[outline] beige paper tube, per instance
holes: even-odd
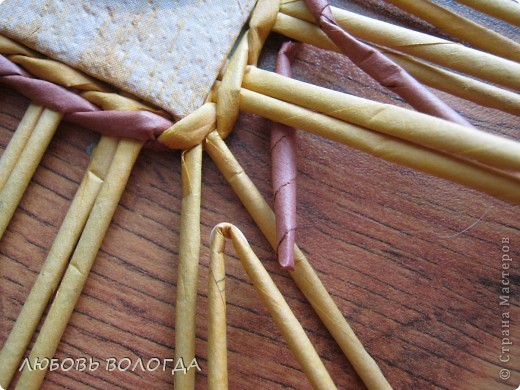
[[[247,64],[248,54],[248,31],[242,38],[233,55],[227,65],[220,86],[217,91],[218,99],[219,103],[216,108],[217,130],[224,140],[231,132],[239,114],[239,110],[240,90],[242,82],[242,78]]]
[[[303,254],[295,245],[295,270],[289,273],[311,304],[314,309],[355,369],[367,387],[372,390],[392,389],[376,363],[368,353],[352,330]],[[276,238],[275,217],[273,212],[231,152],[216,132],[212,132],[207,138],[204,145],[205,149],[235,192],[274,250],[277,244]]]
[[[445,120],[396,106],[376,102],[316,86],[253,67],[248,67],[243,82],[243,87],[250,90],[320,112],[344,121],[430,148],[452,154],[458,157],[477,161],[493,167],[520,172],[520,142],[472,128],[453,123]]]
[[[31,103],[18,126],[13,135],[0,159],[0,191],[2,190],[18,160],[40,117],[43,111],[43,107]]]
[[[196,307],[200,243],[200,216],[201,194],[202,144],[182,153],[182,184],[183,196],[182,200],[180,230],[176,306],[175,333],[175,361],[177,362],[181,359],[188,364],[195,358]],[[195,370],[188,370],[187,374],[174,376],[175,387],[179,389],[193,389],[195,385]]]
[[[394,4],[402,9],[423,19],[435,26],[462,40],[479,49],[513,61],[520,61],[520,45],[512,40],[503,36],[496,32],[489,29],[429,0],[384,0],[387,2]]]
[[[476,165],[466,161],[383,134],[376,133],[365,128],[354,125],[284,102],[247,90],[242,90],[241,110],[263,116],[269,119],[313,133],[360,150],[380,158],[458,183],[470,188],[487,193],[500,199],[520,204],[520,180],[507,174],[482,166]]]
[[[48,255],[16,321],[14,326],[0,353],[0,384],[3,388],[7,388],[18,367],[36,329],[42,315],[53,294],[56,290],[87,219],[104,180],[118,143],[116,139],[103,136],[95,149],[90,163],[62,224]]]
[[[458,2],[470,7],[499,19],[501,19],[516,26],[520,27],[520,6],[517,1],[513,0],[455,0]]]
[[[516,115],[520,115],[520,95],[510,91],[442,68],[425,62],[411,56],[389,48],[371,43],[375,47],[401,66],[416,79],[429,86],[467,100]],[[290,17],[281,15],[282,24],[276,24],[274,29],[279,29],[281,33],[301,42],[308,43],[327,50],[342,52],[337,47],[325,34],[320,28],[311,23]]]
[[[477,50],[469,48],[463,45],[377,20],[351,12],[332,7],[331,8],[338,24],[348,32],[360,39],[397,50],[405,53],[472,76],[516,90],[520,90],[520,63],[515,62]],[[303,1],[282,0],[281,11],[273,28],[274,32],[285,34],[284,25],[292,23],[288,19],[293,17],[313,23],[313,17],[308,11]]]
[[[92,209],[69,265],[64,275],[55,297],[29,357],[29,362],[33,370],[25,366],[17,384],[17,389],[38,389],[43,381],[47,370],[34,369],[36,360],[41,361],[45,358],[49,359],[53,357],[73,311],[105,235],[131,172],[142,145],[139,141],[122,139],[119,143],[105,180]]]
[[[25,147],[4,186],[0,192],[0,238],[2,237],[31,179],[61,120],[63,114],[55,112],[49,109],[45,109],[42,113],[30,137],[26,143]]]
[[[505,89],[499,88],[472,78],[461,75],[427,63],[402,53],[389,49],[378,47],[381,51],[404,68],[418,80],[429,86],[483,106],[500,110],[515,115],[520,116],[520,94],[515,93]]]
[[[212,230],[210,251],[211,255],[208,298],[209,321],[210,325],[208,333],[208,381],[210,389],[227,389],[227,367],[225,335],[226,329],[225,267],[224,263],[225,241],[226,237],[231,240],[245,270],[278,328],[312,385],[316,389],[335,389],[336,387],[301,325],[258,258],[253,252],[246,239],[237,227],[227,223],[221,223]]]

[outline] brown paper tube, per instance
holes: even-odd
[[[209,325],[208,336],[208,380],[210,389],[220,389],[227,388],[226,330],[225,265],[225,238],[231,240],[245,270],[278,328],[301,367],[315,389],[335,389],[336,387],[301,325],[294,315],[287,303],[258,258],[253,252],[246,239],[237,227],[227,223],[221,223],[212,230],[210,252],[211,256],[210,273],[208,280],[208,295]]]
[[[313,14],[319,27],[353,63],[380,84],[399,96],[418,111],[454,122],[466,126],[473,126],[421,83],[415,79],[401,67],[379,51],[359,40],[347,32],[338,25],[326,0],[304,0]]]
[[[487,193],[500,199],[520,204],[520,180],[507,174],[469,162],[383,134],[371,131],[365,128],[347,123],[337,119],[321,114],[247,90],[242,90],[241,109],[287,125],[296,127],[355,148],[385,160],[409,167]]]
[[[2,190],[18,160],[39,119],[43,111],[43,107],[31,103],[18,126],[0,159],[0,191]]]
[[[474,47],[492,54],[518,62],[520,61],[520,45],[512,40],[503,36],[496,32],[489,29],[429,0],[386,0],[402,9],[423,19],[431,24],[468,43]],[[516,7],[520,9],[520,5]]]
[[[295,245],[295,270],[289,273],[306,297],[320,318],[353,366],[358,374],[369,389],[379,390],[391,388],[376,363],[368,353],[350,327],[314,271],[301,251]],[[274,214],[263,198],[256,187],[236,160],[231,152],[216,132],[212,132],[206,139],[204,146],[206,151],[215,163],[220,171],[236,193],[238,197],[273,248],[276,248],[276,231]]]
[[[449,93],[453,95],[476,103],[485,106],[493,108],[516,115],[520,115],[520,95],[505,89],[499,88],[481,81],[455,73],[434,65],[429,64],[416,58],[386,47],[374,45],[405,69],[416,79],[429,86]],[[333,42],[316,26],[305,21],[281,14],[275,27],[280,33],[298,41],[310,44],[328,50],[341,52]]]
[[[25,147],[5,184],[0,192],[0,238],[2,237],[35,171],[61,120],[63,114],[55,112],[46,108],[42,113],[30,137],[27,141]]]
[[[296,212],[296,195],[297,191],[296,182],[297,171],[296,162],[296,129],[274,122],[271,127],[271,143],[272,179],[276,220],[277,238],[277,245],[276,252],[280,265],[286,269],[294,269],[294,246],[297,223]],[[276,65],[276,72],[287,77],[291,77],[291,61],[301,45],[293,42],[285,42],[279,50]]]
[[[361,98],[320,87],[285,77],[253,67],[248,67],[244,80],[243,87],[250,90],[304,107],[321,112],[336,118],[439,151],[444,151],[458,157],[476,161],[498,168],[520,171],[520,143],[506,138],[410,110]]]
[[[439,38],[428,35],[363,16],[355,13],[331,7],[334,16],[341,27],[359,39],[397,50],[405,53],[472,76],[516,90],[520,90],[520,64],[515,62]],[[279,28],[281,23],[287,19],[287,15],[313,23],[313,18],[302,1],[282,0],[280,11],[273,32],[285,33]]]
[[[17,384],[17,389],[38,389],[43,381],[47,370],[38,370],[35,365],[36,359],[41,362],[43,358],[51,359],[54,355],[90,271],[116,208],[127,182],[142,145],[140,141],[122,139],[119,143],[105,180],[92,209],[69,265],[66,270],[58,290],[29,357],[29,363],[33,370],[25,366]]]
[[[117,146],[118,140],[106,137],[102,137],[94,152],[86,173],[65,217],[54,242],[35,282],[28,296],[11,332],[0,353],[0,383],[2,387],[7,388],[20,363],[46,307],[56,289],[67,266],[68,261],[73,251],[104,180]]]
[[[426,85],[487,107],[495,108],[515,115],[520,115],[520,95],[515,93],[444,69],[427,63],[416,58],[386,47],[375,46],[400,65],[415,78]],[[281,14],[274,28],[280,33],[300,42],[308,43],[326,50],[330,50],[340,52],[336,45],[316,25],[292,17]]]
[[[179,256],[176,305],[175,336],[175,361],[177,362],[181,359],[185,362],[191,362],[195,357],[196,306],[199,259],[200,245],[200,215],[201,193],[202,144],[182,153],[182,184],[183,194],[181,210],[179,249]],[[195,370],[189,370],[186,374],[175,376],[175,387],[181,389],[193,389],[195,385]]]
[[[520,116],[520,95],[510,91],[461,75],[427,63],[402,53],[390,49],[380,48],[386,55],[404,68],[418,80],[429,86],[483,106],[492,108],[506,112],[515,115]]]
[[[520,28],[520,8],[517,2],[509,0],[455,0],[458,2],[499,19],[501,19]]]

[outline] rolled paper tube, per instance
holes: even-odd
[[[258,0],[258,1],[253,12],[249,23],[248,42],[248,64],[252,65],[256,65],[265,41],[270,33],[275,22],[279,9],[280,5],[278,1],[264,0]]]
[[[272,174],[277,234],[277,245],[276,252],[280,265],[286,269],[294,269],[294,253],[295,233],[297,225],[296,216],[296,177],[297,173],[296,162],[296,129],[278,123],[274,123],[271,127],[271,146]],[[279,51],[276,64],[276,72],[291,78],[291,61],[300,45],[295,43],[285,42]]]
[[[520,45],[512,40],[503,36],[448,9],[429,0],[385,0],[388,2],[397,6],[402,9],[423,19],[435,26],[479,49],[516,62],[520,62]],[[520,8],[519,4],[516,8]]]
[[[190,363],[195,357],[196,306],[200,243],[200,216],[201,194],[202,144],[200,144],[182,153],[182,184],[183,194],[181,212],[179,247],[179,255],[176,304],[175,337],[175,361],[183,360]],[[194,389],[195,383],[195,370],[189,370],[186,374],[174,376],[175,387],[182,389]]]
[[[499,19],[501,19],[520,28],[520,7],[516,1],[506,0],[455,0],[458,2]]]
[[[118,203],[126,185],[135,161],[142,147],[142,143],[134,140],[122,139],[119,143],[105,180],[92,209],[69,265],[66,271],[29,357],[30,368],[26,365],[17,383],[17,388],[24,389],[38,389],[43,381],[47,370],[40,370],[34,363],[46,358],[52,359],[88,276]]]
[[[516,115],[520,115],[520,95],[505,89],[499,88],[483,82],[427,63],[416,58],[386,47],[375,46],[405,69],[414,77],[421,82],[429,86],[467,100]],[[307,22],[281,14],[274,28],[277,31],[298,41],[311,44],[324,49],[341,52],[339,48],[316,26]]]
[[[80,125],[108,136],[133,138],[145,142],[149,145],[154,144],[158,136],[174,124],[172,122],[152,112],[147,111],[123,111],[113,110],[103,111],[84,98],[62,87],[47,81],[33,78],[26,72],[4,57],[0,55],[0,83],[11,87],[34,102],[64,114],[64,120]],[[107,105],[115,105],[113,101]]]
[[[386,55],[404,68],[418,80],[429,86],[477,104],[506,112],[515,115],[520,116],[520,95],[510,91],[455,73],[427,63],[402,53],[390,49],[380,48]]]
[[[338,24],[345,30],[359,39],[396,50],[469,75],[516,90],[520,90],[520,64],[512,61],[477,50],[472,49],[456,43],[377,20],[351,12],[331,7],[334,16]],[[287,21],[287,15],[312,23],[315,20],[302,1],[282,0],[280,12],[272,31],[285,34],[284,30],[279,27]]]
[[[216,128],[216,103],[206,103],[189,115],[185,117],[166,130],[159,136],[158,141],[172,149],[188,149],[200,144],[207,135]]]
[[[305,296],[353,366],[367,387],[372,390],[392,389],[376,363],[368,353],[352,330],[302,252],[295,245],[295,269],[289,273]],[[212,132],[205,140],[204,147],[224,177],[232,187],[240,200],[273,248],[277,246],[275,219],[274,214],[254,184],[237,161],[217,132]]]
[[[0,54],[7,55],[14,55],[19,54],[34,57],[38,55],[38,54],[25,46],[2,35],[0,35]]]
[[[0,159],[0,191],[1,191],[17,162],[43,111],[43,107],[31,103],[19,124]]]
[[[27,141],[25,146],[0,193],[0,238],[2,237],[20,201],[48,146],[61,120],[63,114],[55,112],[46,108],[42,113],[31,135]]]
[[[222,77],[222,82],[217,91],[219,104],[216,108],[217,125],[217,129],[223,140],[230,134],[239,114],[240,89],[242,82],[242,78],[247,64],[248,54],[248,46],[247,39],[249,32],[247,32],[242,38],[231,59],[227,65],[225,72]]]
[[[241,107],[243,111],[263,116],[268,119],[301,129],[347,145],[388,161],[402,165],[487,193],[500,199],[520,204],[520,180],[506,174],[481,166],[383,134],[371,131],[365,128],[347,123],[337,119],[318,113],[247,90],[242,90]]]
[[[383,86],[397,94],[418,111],[442,118],[466,126],[471,126],[469,123],[398,65],[377,50],[358,40],[337,25],[327,0],[304,0],[313,14],[319,26],[341,51],[345,54],[360,68]]]
[[[208,380],[210,389],[220,389],[227,388],[227,370],[225,325],[226,306],[225,289],[225,262],[224,255],[226,238],[231,240],[245,270],[278,328],[301,367],[315,389],[335,389],[336,387],[301,325],[296,318],[287,303],[245,238],[238,228],[228,223],[221,223],[212,230],[210,251],[211,257],[208,293],[209,326],[208,333]]]
[[[74,88],[86,91],[111,91],[104,84],[93,78],[88,76],[81,72],[57,61],[31,57],[24,55],[13,55],[8,58],[23,68],[36,77],[68,88]]]
[[[80,95],[93,104],[99,107],[103,110],[132,111],[144,111],[151,112],[167,119],[170,118],[168,114],[162,110],[154,107],[143,102],[137,101],[134,99],[119,95],[120,94],[109,92],[87,91],[80,94]]]
[[[7,389],[12,378],[16,372],[46,307],[56,289],[67,266],[68,261],[73,251],[104,180],[111,162],[118,143],[117,139],[106,137],[102,137],[94,151],[91,161],[75,196],[65,217],[47,257],[41,268],[40,272],[8,337],[0,354],[0,383],[2,387]]]
[[[351,123],[436,150],[443,151],[464,159],[473,160],[496,168],[520,171],[520,143],[513,140],[430,116],[400,107],[376,102],[305,83],[253,67],[249,67],[244,77],[243,87],[250,90],[323,113],[342,120]]]

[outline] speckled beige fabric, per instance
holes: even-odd
[[[254,6],[256,0],[169,0],[125,0],[121,1],[105,0],[73,1],[61,0],[6,0],[0,3],[0,33],[19,41],[34,49],[138,96],[163,108],[178,117],[184,117],[202,104],[231,48]]]

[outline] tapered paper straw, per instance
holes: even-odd
[[[520,172],[520,142],[482,131],[474,128],[463,126],[435,117],[392,105],[380,103],[320,87],[285,77],[254,67],[249,67],[244,76],[243,87],[250,90],[320,112],[339,119],[436,150],[447,152],[461,158],[474,160],[493,167]]]
[[[496,87],[473,78],[467,77],[420,60],[416,58],[386,47],[374,45],[409,72],[414,77],[421,82],[429,86],[481,105],[501,110],[516,115],[520,115],[520,95],[505,89]],[[282,29],[281,33],[301,42],[308,43],[327,50],[342,52],[316,25],[292,17],[282,16],[282,24],[276,24],[275,28]]]
[[[7,181],[23,150],[35,127],[43,111],[43,107],[31,103],[10,140],[8,145],[0,159],[0,192]]]
[[[226,68],[221,84],[217,91],[219,104],[216,108],[217,124],[217,129],[222,138],[226,138],[231,132],[239,114],[239,110],[240,90],[242,82],[242,78],[247,64],[248,54],[248,44],[247,39],[249,31],[242,38]]]
[[[520,27],[520,6],[516,0],[455,0],[458,2],[499,19],[501,19],[516,26]]]
[[[135,161],[142,147],[141,141],[122,139],[119,143],[105,180],[99,193],[68,267],[64,275],[55,297],[29,357],[29,363],[32,370],[26,365],[23,370],[16,387],[18,389],[38,389],[43,381],[47,370],[38,369],[34,362],[47,358],[51,359],[54,354],[73,311],[105,235],[120,198],[123,192]]]
[[[485,83],[475,79],[458,74],[430,64],[394,50],[380,47],[385,54],[404,68],[418,80],[429,86],[483,106],[492,108],[506,112],[515,115],[520,116],[520,94]]]
[[[520,180],[507,174],[481,166],[426,148],[383,134],[376,133],[365,128],[347,123],[323,114],[318,113],[247,90],[242,90],[241,109],[290,126],[313,133],[360,150],[380,158],[458,183],[470,188],[487,193],[500,199],[520,204]]]
[[[0,238],[2,237],[36,169],[60,122],[63,115],[49,109],[45,109],[42,113],[23,151],[20,155],[17,162],[4,186],[0,192]]]
[[[515,61],[520,61],[520,45],[514,41],[450,10],[429,0],[384,0],[399,7],[404,10],[425,20],[431,24],[468,43],[474,47],[492,54]],[[516,8],[520,8],[520,3]]]
[[[348,33],[338,25],[326,0],[304,0],[322,30],[351,61],[380,84],[398,95],[419,112],[425,113],[467,126],[472,125],[462,117],[427,88],[416,80],[401,67],[376,49],[364,43]]]
[[[231,240],[245,270],[278,328],[304,372],[315,389],[335,389],[336,387],[301,325],[294,315],[287,303],[258,258],[253,252],[246,239],[236,226],[226,223],[221,223],[212,230],[210,251],[211,255],[210,274],[208,281],[208,318],[209,324],[208,335],[208,377],[209,389],[227,389],[227,368],[226,327],[225,260],[224,255],[226,238]]]
[[[47,257],[41,268],[40,272],[8,337],[0,354],[0,383],[2,387],[7,389],[11,380],[15,373],[36,329],[42,315],[53,294],[56,290],[87,219],[104,180],[118,143],[117,139],[102,137],[94,152],[86,173],[73,200]]]
[[[287,269],[294,269],[294,249],[296,229],[296,176],[297,172],[296,161],[296,129],[274,122],[271,127],[271,145],[272,177],[276,220],[277,242],[276,252],[280,265]],[[279,50],[276,65],[276,72],[287,77],[291,77],[291,61],[300,45],[293,42],[285,42]]]
[[[314,309],[368,388],[378,390],[391,388],[376,363],[368,353],[350,327],[301,251],[295,245],[295,271],[289,272]],[[276,249],[276,231],[274,214],[244,170],[236,160],[231,152],[216,132],[212,132],[206,139],[204,146],[210,156],[267,239],[272,247]]]
[[[182,153],[182,186],[183,194],[181,212],[179,247],[179,256],[177,286],[175,328],[175,361],[191,362],[195,357],[196,307],[200,243],[200,216],[201,194],[202,144]],[[175,387],[181,389],[193,389],[195,385],[195,370],[189,370],[186,374],[175,376]]]
[[[439,38],[377,20],[351,12],[331,7],[334,16],[340,26],[359,39],[393,49],[472,76],[516,90],[520,90],[520,64],[515,62]],[[290,16],[313,23],[313,18],[302,1],[283,0],[273,31],[286,35],[291,31],[283,26],[292,24]]]

